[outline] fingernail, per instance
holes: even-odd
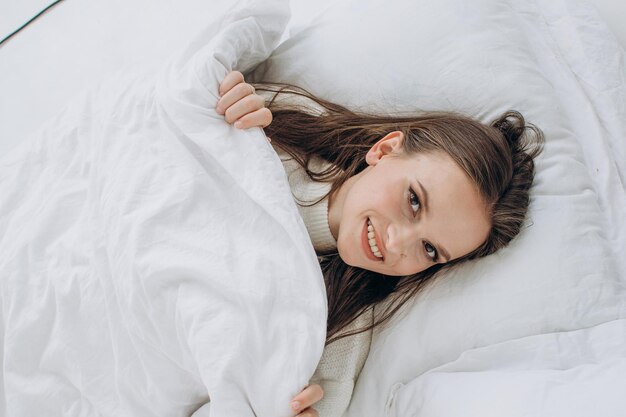
[[[243,126],[242,122],[238,121],[234,123],[234,127],[238,128],[242,128]]]
[[[295,412],[299,411],[301,405],[300,402],[296,401],[294,401],[290,403],[292,410],[297,411]]]

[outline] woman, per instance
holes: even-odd
[[[485,256],[508,244],[519,232],[526,215],[534,170],[533,159],[541,152],[543,136],[540,130],[526,123],[518,112],[507,112],[489,126],[469,118],[451,113],[431,113],[408,117],[394,117],[357,114],[341,106],[321,100],[300,89],[259,85],[257,89],[274,92],[268,105],[239,72],[230,72],[221,84],[217,111],[238,128],[263,127],[282,159],[302,215],[321,263],[326,285],[329,304],[327,345],[344,337],[362,333],[386,322],[409,299],[439,272],[467,260]],[[309,407],[323,397],[321,386],[313,384],[293,399],[299,416],[317,416],[317,411]],[[355,320],[384,299],[385,305],[375,321],[354,327]],[[284,96],[307,100],[302,104],[280,100]],[[291,181],[291,173],[301,174],[299,179]]]

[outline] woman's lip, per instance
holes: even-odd
[[[374,261],[381,262],[384,260],[384,255],[382,259],[377,257],[372,253],[369,243],[368,234],[368,219],[366,218],[364,227],[362,233],[362,246],[367,258]],[[377,240],[377,245],[379,242],[377,238]],[[379,250],[380,252],[380,247]]]

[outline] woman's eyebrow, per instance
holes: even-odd
[[[439,250],[443,257],[444,257],[445,262],[449,262],[451,257],[450,256],[446,249],[441,246],[439,246]]]
[[[428,194],[426,190],[417,178],[415,180],[420,190],[422,196],[421,201],[424,207],[425,212],[428,212]],[[448,251],[443,247],[441,245],[435,244],[435,246],[440,254],[444,257],[446,262],[449,262],[451,258]]]
[[[418,179],[417,178],[415,179],[416,183],[417,183],[422,195],[421,203],[423,204],[425,212],[426,211],[428,211],[428,194],[426,190]]]

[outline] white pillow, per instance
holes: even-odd
[[[392,327],[375,334],[368,359],[357,384],[347,416],[385,415],[385,404],[392,398],[395,384],[409,382],[426,371],[452,361],[468,350],[532,335],[586,328],[624,316],[624,289],[619,280],[619,267],[606,239],[608,223],[598,205],[597,197],[572,125],[563,111],[566,104],[554,86],[569,81],[536,2],[518,3],[497,0],[417,2],[409,0],[343,0],[321,15],[313,25],[284,42],[252,75],[255,80],[287,82],[302,86],[320,97],[363,110],[385,112],[427,110],[449,110],[465,112],[487,122],[509,109],[517,109],[546,134],[546,148],[537,162],[537,172],[528,225],[509,247],[487,258],[469,263],[440,279],[417,298],[405,317],[395,321]],[[591,104],[586,101],[578,110],[582,115]]]

